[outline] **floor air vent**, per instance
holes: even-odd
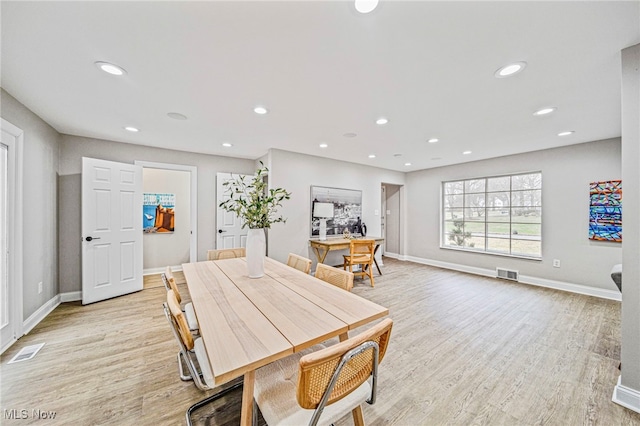
[[[27,346],[21,349],[8,363],[9,364],[17,362],[29,360],[33,358],[44,345],[45,343],[35,345]]]
[[[518,271],[501,268],[496,268],[496,277],[499,278],[511,280],[516,281],[518,281],[519,275]]]

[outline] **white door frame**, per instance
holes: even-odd
[[[23,335],[24,326],[23,321],[23,146],[24,134],[23,130],[1,118],[1,128],[13,136],[15,143],[9,142],[3,143],[9,147],[8,156],[8,207],[7,211],[8,227],[8,245],[9,251],[8,270],[10,290],[9,302],[13,308],[10,322],[13,329],[14,338],[0,349],[1,354]]]
[[[133,164],[142,166],[143,168],[149,168],[190,172],[190,225],[191,229],[190,240],[190,262],[197,262],[198,253],[197,252],[197,234],[198,236],[197,221],[198,217],[197,210],[197,167],[177,164],[163,163],[136,160]]]

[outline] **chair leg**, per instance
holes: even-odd
[[[186,414],[186,422],[188,426],[192,426],[191,417],[192,413],[196,410],[216,400],[221,398],[231,392],[243,386],[243,382],[241,381],[225,389],[194,404],[187,409]]]
[[[361,405],[358,405],[357,407],[352,410],[352,414],[355,426],[365,426],[362,409]]]
[[[183,354],[181,350],[177,355],[177,359],[180,378],[183,381],[189,381],[193,380],[193,377],[189,374],[185,374],[185,373],[182,360],[183,360]]]

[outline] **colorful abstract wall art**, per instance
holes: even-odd
[[[149,193],[143,193],[143,233],[173,233],[175,230],[175,194]]]
[[[602,181],[590,183],[590,206],[589,229],[589,239],[594,240],[620,242],[622,241],[622,195],[621,180],[612,180],[610,181]]]

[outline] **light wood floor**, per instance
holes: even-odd
[[[610,402],[619,373],[620,329],[620,303],[449,271],[385,258],[384,275],[376,278],[376,288],[357,278],[353,292],[390,308],[394,324],[390,346],[380,369],[378,403],[364,406],[365,419],[369,425],[607,425],[640,425],[640,415]],[[1,358],[1,424],[93,425],[183,425],[185,408],[205,396],[190,383],[179,380],[175,355],[177,347],[161,309],[166,292],[150,278],[144,291],[83,307],[78,303],[63,303],[28,335],[20,339]],[[239,414],[239,392],[211,409],[198,413],[201,424],[238,424]],[[42,342],[47,343],[34,360],[8,365],[8,361],[23,346]],[[6,420],[6,410],[28,410],[28,420]],[[32,409],[57,412],[54,420],[34,420]],[[336,425],[352,425],[351,417],[346,417]]]

